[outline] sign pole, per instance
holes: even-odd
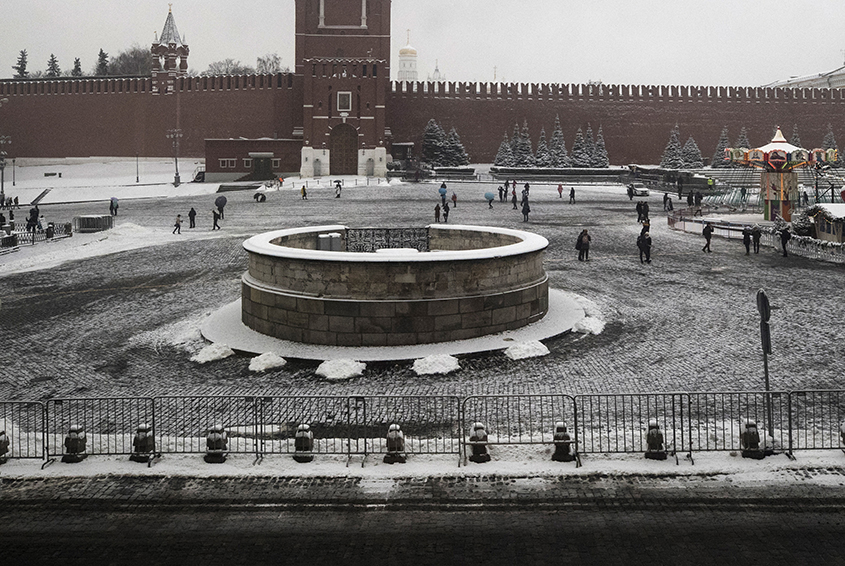
[[[763,355],[767,420],[767,424],[769,436],[774,437],[772,399],[770,392],[770,384],[768,366],[768,354],[772,353],[770,330],[768,322],[770,318],[770,304],[766,292],[761,288],[757,294],[757,305],[761,318],[760,326],[761,332],[761,340]]]

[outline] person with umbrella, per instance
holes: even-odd
[[[212,208],[213,220],[213,225],[212,230],[217,230],[221,229],[218,223],[218,222],[221,217],[217,210],[213,209]]]
[[[217,197],[215,201],[215,205],[219,212],[220,219],[225,219],[224,212],[224,208],[227,203],[226,197],[221,195],[221,196]]]
[[[447,190],[445,182],[444,181],[439,189],[439,192],[443,206],[444,205],[446,204],[446,198]]]
[[[493,208],[492,204],[495,197],[494,193],[490,192],[485,193],[485,198],[488,202],[489,208],[491,209]]]

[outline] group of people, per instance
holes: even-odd
[[[569,204],[575,204],[575,191],[574,187],[570,187],[569,196]],[[562,196],[564,189],[562,184],[558,184],[557,190],[559,194],[559,198],[562,198]]]
[[[220,230],[219,221],[224,218],[224,206],[218,206],[211,210],[213,222],[212,230]],[[196,220],[197,212],[192,206],[187,214],[189,222],[189,228],[196,228]],[[177,214],[172,234],[181,234],[181,228],[183,221],[181,214]]]
[[[18,197],[16,195],[14,198],[8,197],[0,201],[0,210],[5,209],[20,208],[19,203]]]

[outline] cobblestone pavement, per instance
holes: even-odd
[[[74,564],[259,564],[263,563],[424,564],[747,564],[842,564],[843,489],[787,483],[775,485],[733,485],[716,477],[703,476],[666,478],[632,475],[617,477],[598,475],[577,478],[492,476],[366,480],[359,478],[153,478],[109,477],[26,480],[0,480],[4,503],[0,508],[4,556],[15,564],[67,563]],[[841,470],[802,470],[804,475],[841,474]]]
[[[432,221],[438,185],[349,187],[338,200],[331,189],[311,189],[306,202],[294,190],[272,193],[265,204],[254,203],[251,191],[230,193],[222,232],[210,232],[213,197],[122,201],[118,221],[160,228],[164,244],[64,264],[56,268],[0,276],[2,362],[0,366],[0,399],[23,400],[78,396],[151,396],[163,394],[350,394],[459,395],[494,393],[584,393],[666,391],[761,390],[764,382],[754,293],[765,287],[773,304],[772,329],[773,354],[769,359],[772,387],[780,390],[843,388],[845,333],[842,321],[843,267],[796,257],[785,258],[771,248],[747,257],[740,242],[714,239],[712,254],[703,254],[701,237],[670,230],[660,209],[662,195],[651,195],[653,264],[639,264],[635,242],[640,226],[623,187],[577,187],[578,204],[557,197],[556,185],[533,185],[530,223],[508,204],[495,203],[491,211],[481,196],[496,186],[476,183],[451,183],[460,200],[449,221],[527,229],[549,238],[545,264],[552,286],[579,294],[598,304],[608,325],[600,336],[568,335],[549,341],[551,356],[512,362],[500,354],[470,355],[461,360],[462,371],[447,376],[417,377],[411,370],[411,362],[370,364],[364,376],[339,384],[315,376],[316,363],[293,361],[280,370],[250,373],[247,358],[236,357],[199,366],[188,359],[202,344],[196,331],[205,316],[240,296],[239,278],[247,267],[242,241],[257,232],[306,224],[344,223],[353,226],[422,226]],[[177,240],[170,234],[172,218],[193,206],[200,211],[197,230],[209,237]],[[103,203],[45,206],[43,213],[59,221],[104,209]],[[590,262],[577,262],[574,241],[584,227],[593,235]],[[193,339],[177,345],[172,337],[183,328],[192,329]]]

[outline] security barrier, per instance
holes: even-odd
[[[51,399],[44,402],[0,402],[0,456],[0,460],[34,458],[46,460],[66,455],[66,438],[84,432],[83,455],[133,455],[133,437],[139,425],[149,424],[156,454],[205,453],[208,435],[216,425],[222,426],[227,436],[226,453],[253,454],[257,460],[273,454],[296,455],[295,434],[299,425],[307,425],[313,437],[312,455],[344,455],[348,458],[388,453],[387,438],[390,425],[399,425],[404,438],[404,454],[451,454],[465,457],[473,424],[482,423],[487,437],[484,445],[553,445],[556,423],[568,424],[573,455],[596,453],[645,453],[650,423],[660,428],[666,451],[676,456],[683,453],[692,461],[693,452],[742,450],[740,437],[746,422],[755,421],[766,448],[792,455],[794,451],[845,448],[845,390],[812,390],[787,392],[719,392],[568,395],[564,394],[444,396],[167,396],[152,398],[103,398]]]

